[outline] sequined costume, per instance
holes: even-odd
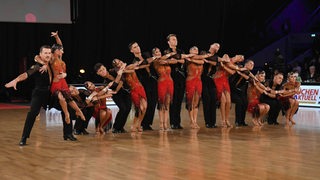
[[[219,102],[222,95],[222,92],[226,91],[230,93],[230,88],[228,80],[229,74],[222,66],[218,66],[217,69],[217,70],[213,77],[214,82],[216,86],[217,94],[217,99]]]
[[[130,88],[130,92],[132,101],[133,102],[136,109],[139,110],[140,108],[140,100],[143,98],[147,100],[146,94],[144,89],[137,76],[135,72],[131,73],[127,73],[125,74],[125,78],[127,83]]]
[[[170,108],[165,106],[166,98],[168,95],[170,98],[170,103],[171,103],[173,99],[174,87],[173,81],[171,77],[171,67],[168,65],[159,65],[157,68],[157,72],[159,76],[158,81],[158,109],[163,109],[163,108],[167,109]]]
[[[55,95],[59,92],[61,92],[63,96],[66,100],[66,102],[68,102],[72,101],[72,99],[68,85],[65,78],[63,78],[59,79],[58,76],[59,75],[66,72],[66,65],[64,61],[58,58],[55,58],[51,64],[52,69],[53,73],[53,80],[50,91],[51,91],[52,94]]]
[[[250,83],[247,90],[248,104],[247,111],[251,113],[253,117],[258,117],[260,112],[258,104],[260,103],[260,96],[261,94],[257,89],[252,83]]]
[[[186,79],[186,107],[189,111],[192,107],[192,103],[195,95],[196,93],[200,99],[202,92],[202,86],[201,75],[203,70],[203,66],[201,65],[190,62],[187,66],[187,73],[188,75]],[[199,106],[199,101],[198,104],[194,106],[197,107]]]

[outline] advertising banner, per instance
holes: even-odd
[[[319,93],[320,89],[320,85],[301,85],[300,93],[296,95],[295,96],[295,100],[296,98],[299,102],[300,107],[301,106],[316,107],[320,107],[320,95]]]

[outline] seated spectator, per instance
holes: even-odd
[[[316,68],[315,65],[310,65],[312,66],[309,66],[308,70],[309,70],[303,80],[303,82],[320,82],[320,77],[318,72],[316,72]]]
[[[296,81],[300,83],[302,82],[302,79],[299,72],[296,70],[294,70],[292,71],[294,76],[296,77]]]

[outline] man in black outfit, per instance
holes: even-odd
[[[76,117],[75,112],[71,107],[70,110],[73,113],[70,113],[71,117],[75,118],[76,121],[74,127],[74,135],[87,135],[90,133],[86,131],[90,120],[92,116],[94,111],[94,107],[93,105],[88,98],[91,94],[88,90],[84,89],[78,89],[74,86],[70,85],[69,88],[71,95],[73,99],[76,103],[83,113],[85,117],[86,121],[83,121],[80,117]]]
[[[141,51],[139,44],[136,42],[131,42],[128,47],[130,51],[134,56],[132,63],[137,63],[141,64],[138,66],[147,66],[136,70],[136,73],[139,79],[145,90],[147,98],[147,106],[146,113],[141,123],[143,130],[153,130],[152,127],[156,107],[158,94],[157,93],[157,82],[156,73],[152,64],[152,58],[150,58],[151,54],[146,52],[142,54]]]
[[[238,126],[248,126],[245,122],[246,113],[248,105],[248,101],[247,94],[249,74],[251,70],[252,70],[254,66],[254,62],[251,60],[247,60],[245,64],[245,66],[248,71],[242,73],[246,75],[245,77],[243,76],[239,73],[235,73],[229,77],[229,81],[231,92],[231,99],[234,104],[235,102],[235,125]]]
[[[270,97],[268,94],[267,96],[264,92],[260,97],[260,102],[268,104],[270,107],[270,109],[268,113],[267,121],[269,125],[279,125],[279,122],[278,124],[277,119],[282,107],[280,100],[278,98],[278,94],[276,94],[276,92],[281,90],[282,83],[283,79],[283,73],[279,72],[278,71],[275,75],[274,73],[273,79],[269,80],[265,85],[267,88],[271,90],[270,93],[275,94],[274,97]]]
[[[127,132],[124,128],[126,122],[129,114],[131,110],[132,103],[128,87],[127,86],[120,78],[122,77],[121,75],[117,74],[119,72],[110,69],[110,73],[107,71],[105,66],[104,65],[100,63],[96,63],[94,66],[94,71],[95,69],[96,74],[104,78],[105,80],[104,84],[108,84],[112,82],[113,82],[112,86],[109,88],[116,92],[112,97],[113,100],[117,106],[118,106],[119,110],[115,118],[115,122],[114,123],[112,133],[125,133]]]
[[[30,77],[34,78],[35,84],[32,94],[30,106],[30,109],[27,115],[23,130],[22,137],[19,143],[20,147],[26,145],[27,138],[29,138],[33,126],[36,118],[40,111],[41,107],[45,109],[47,108],[50,92],[50,88],[52,77],[51,71],[49,65],[50,60],[52,55],[51,50],[51,46],[45,45],[40,48],[39,58],[46,64],[44,65],[37,62],[32,66],[25,72],[21,74],[16,78],[5,85],[6,89],[12,87],[16,90],[16,86],[18,82],[26,80]]]
[[[202,98],[203,108],[204,118],[206,126],[206,128],[216,128],[216,89],[215,84],[212,78],[216,70],[215,64],[218,62],[218,55],[216,54],[219,50],[221,46],[217,43],[213,43],[210,47],[210,48],[208,52],[209,53],[214,55],[207,58],[206,59],[206,60],[212,62],[210,63],[205,63],[203,66],[203,72],[201,77],[202,83]]]
[[[167,42],[169,46],[169,48],[164,51],[164,54],[168,54],[172,52],[175,52],[176,54],[168,58],[172,58],[181,61],[181,62],[174,64],[171,65],[171,76],[174,82],[174,89],[173,100],[171,104],[170,105],[169,113],[170,119],[170,124],[172,129],[183,129],[183,128],[180,123],[181,123],[181,108],[184,96],[185,90],[185,83],[186,79],[185,72],[185,65],[184,60],[185,56],[183,51],[177,48],[178,40],[177,41],[177,36],[174,34],[169,34],[167,37]]]

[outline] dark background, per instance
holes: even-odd
[[[7,90],[2,86],[23,72],[33,64],[33,58],[39,51],[39,47],[44,44],[52,45],[55,41],[50,36],[50,32],[58,30],[64,46],[65,53],[63,58],[67,65],[67,82],[72,83],[82,83],[86,80],[102,82],[93,71],[93,65],[98,62],[102,62],[109,68],[113,58],[119,58],[131,63],[132,57],[128,49],[128,44],[133,41],[137,41],[143,51],[149,51],[156,46],[162,49],[167,48],[166,36],[171,33],[177,34],[178,40],[178,46],[186,52],[191,46],[196,45],[201,50],[207,50],[212,43],[217,42],[221,44],[220,55],[227,53],[231,55],[242,54],[248,57],[254,54],[265,46],[289,33],[286,29],[278,33],[274,36],[270,36],[267,28],[271,21],[278,12],[293,1],[270,0],[266,1],[246,0],[193,0],[189,1],[175,0],[152,1],[148,0],[135,1],[119,0],[71,0],[71,24],[45,23],[34,23],[0,22],[0,42],[1,76],[0,83],[2,100],[6,100],[5,95],[29,97],[32,81],[23,82],[18,85],[19,91]],[[78,73],[81,68],[86,70],[85,74]],[[319,4],[319,2],[313,0],[308,3]],[[55,11],[59,15],[59,8]]]

